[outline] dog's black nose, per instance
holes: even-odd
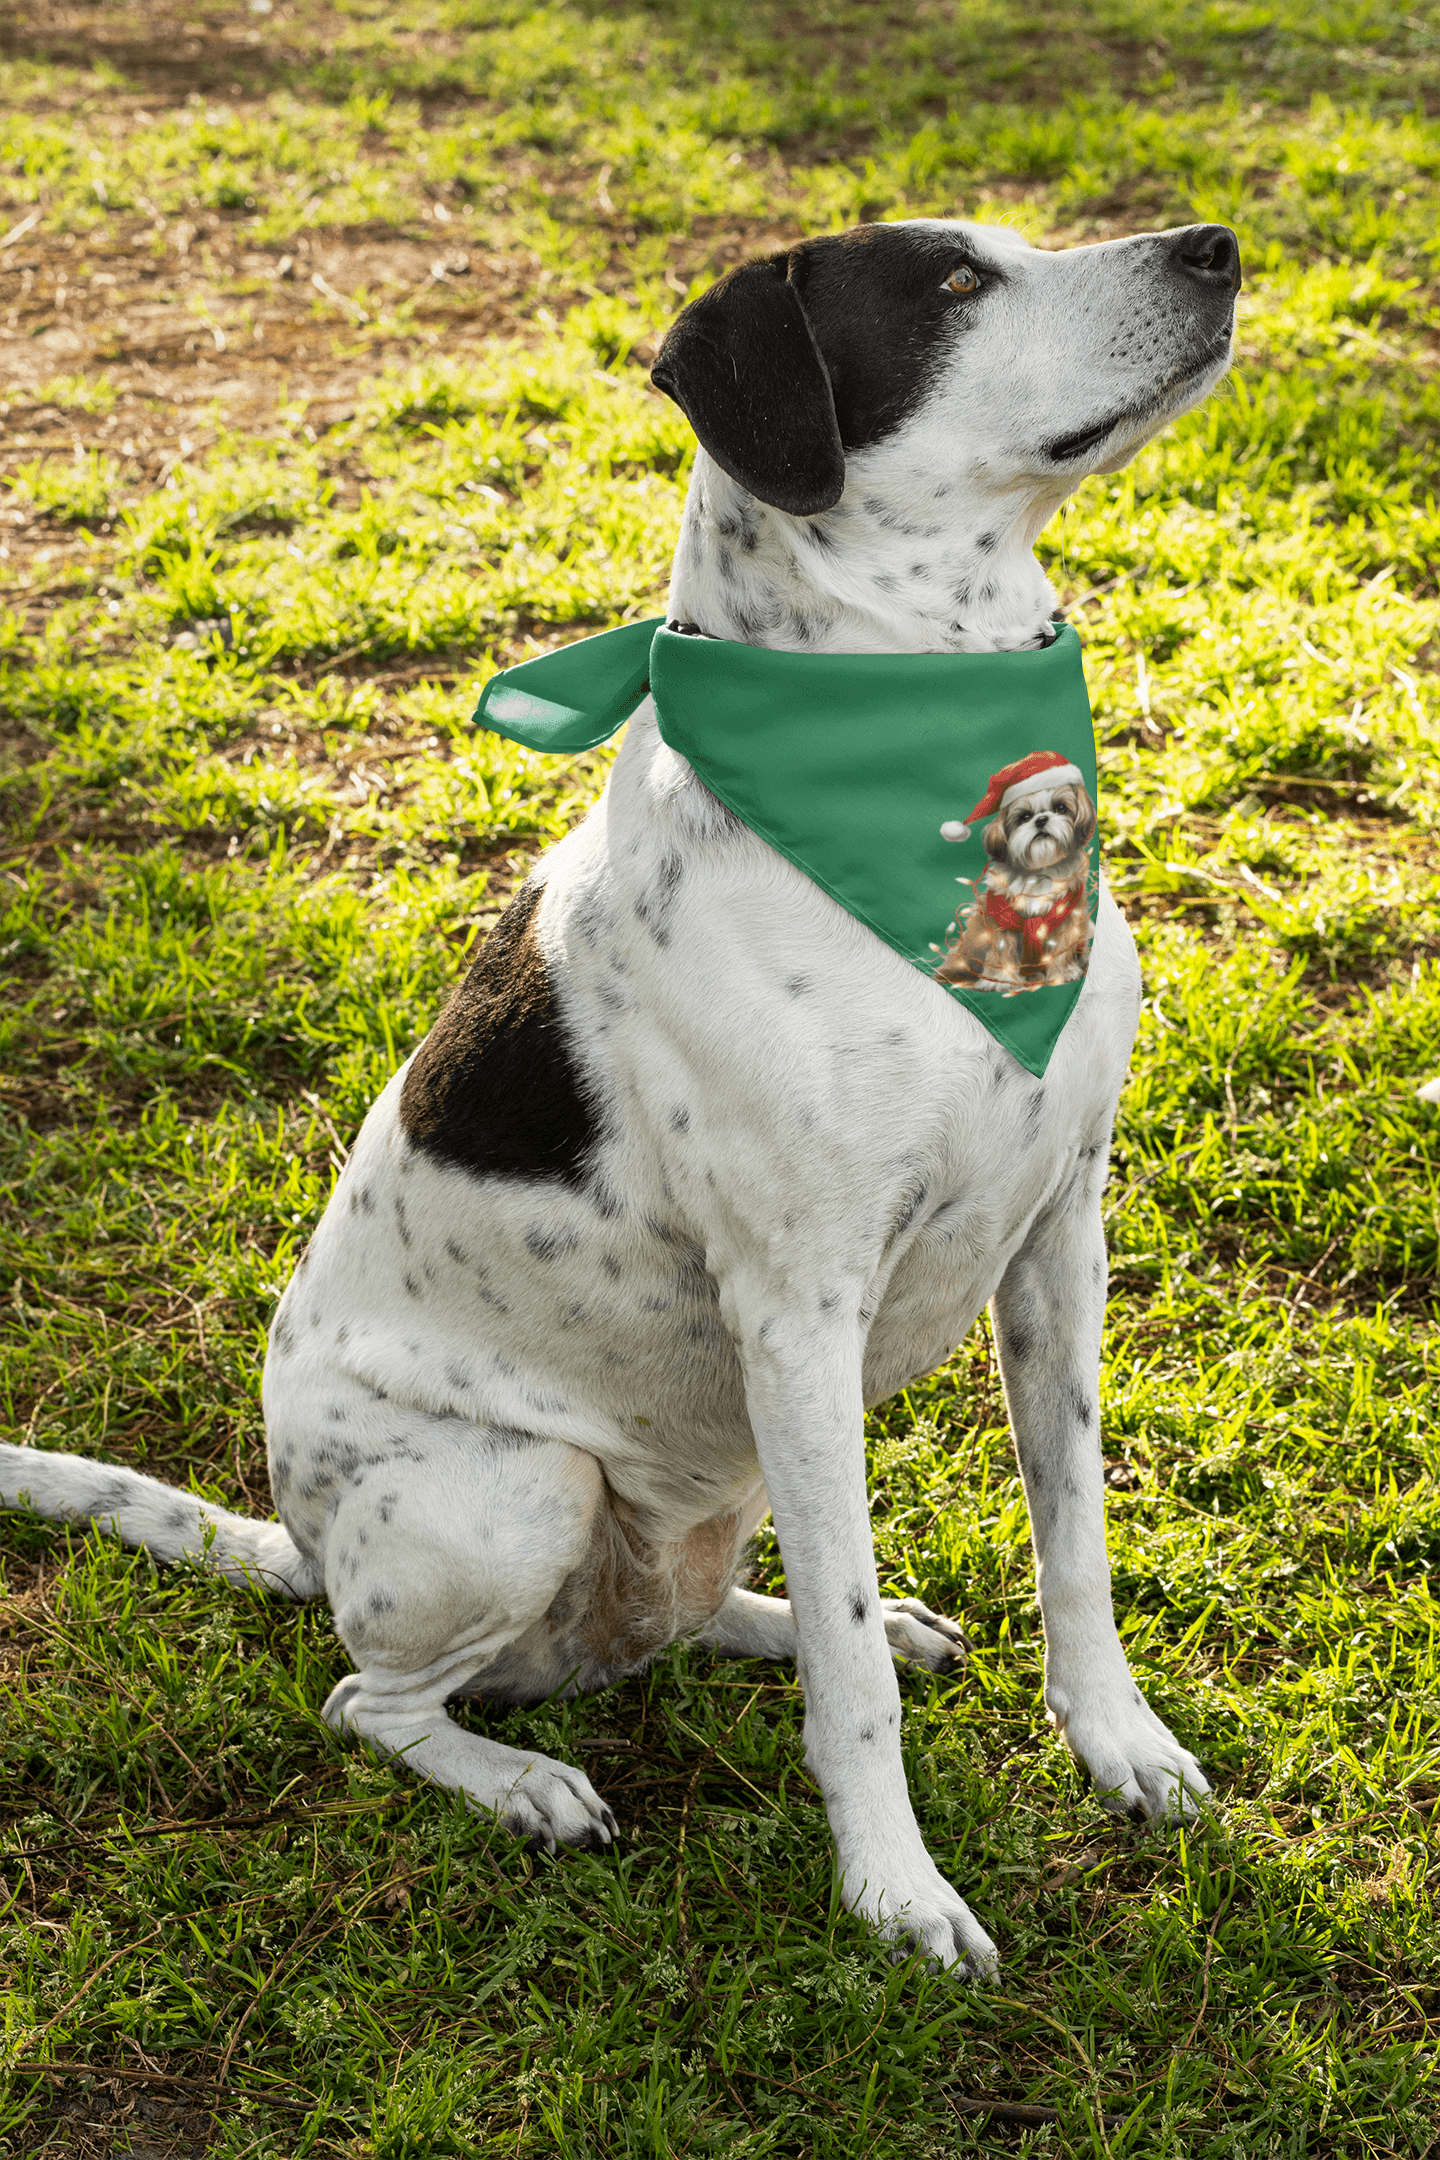
[[[1224,225],[1208,224],[1187,228],[1172,236],[1172,259],[1177,269],[1205,286],[1223,288],[1232,293],[1238,292],[1242,279],[1240,250],[1235,232]]]

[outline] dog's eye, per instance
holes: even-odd
[[[947,289],[960,294],[968,294],[978,289],[980,281],[978,274],[970,264],[960,263],[951,273],[946,281]]]

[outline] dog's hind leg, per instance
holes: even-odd
[[[323,1713],[334,1727],[360,1735],[379,1752],[401,1756],[418,1775],[463,1793],[475,1808],[494,1811],[506,1827],[550,1851],[560,1843],[603,1847],[616,1829],[614,1818],[582,1773],[559,1762],[469,1733],[448,1717],[445,1701],[459,1693],[484,1694],[486,1669],[504,1669],[506,1652],[542,1624],[564,1581],[584,1560],[604,1491],[595,1459],[563,1443],[418,1415],[393,1419],[399,1444],[391,1457],[351,1476],[326,1530],[324,1565],[337,1630],[358,1667],[332,1691]],[[551,1692],[541,1675],[531,1694]]]
[[[770,1598],[732,1587],[721,1608],[693,1639],[723,1656],[752,1657],[781,1661],[795,1659],[798,1638],[791,1606],[787,1599]],[[954,1622],[933,1612],[916,1599],[880,1600],[887,1642],[893,1655],[902,1661],[920,1664],[942,1674],[951,1674],[963,1667],[968,1646],[962,1630]]]

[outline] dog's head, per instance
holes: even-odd
[[[930,509],[969,478],[992,496],[1009,496],[1030,537],[1085,474],[1122,465],[1160,426],[1204,397],[1229,363],[1241,255],[1229,227],[1202,225],[1062,251],[1039,251],[1005,228],[935,220],[870,225],[810,241],[731,272],[681,312],[664,340],[652,378],[685,412],[709,457],[754,497],[795,516],[812,517],[836,505],[850,477],[906,478],[911,495]]]
[[[1069,783],[1031,792],[999,811],[986,827],[983,845],[991,859],[1025,874],[1050,871],[1067,858],[1079,855],[1088,845],[1096,829],[1096,809],[1088,792],[1082,784]]]

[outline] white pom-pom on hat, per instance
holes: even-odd
[[[970,838],[971,828],[965,821],[950,820],[942,824],[940,828],[941,837],[948,842],[962,843]]]

